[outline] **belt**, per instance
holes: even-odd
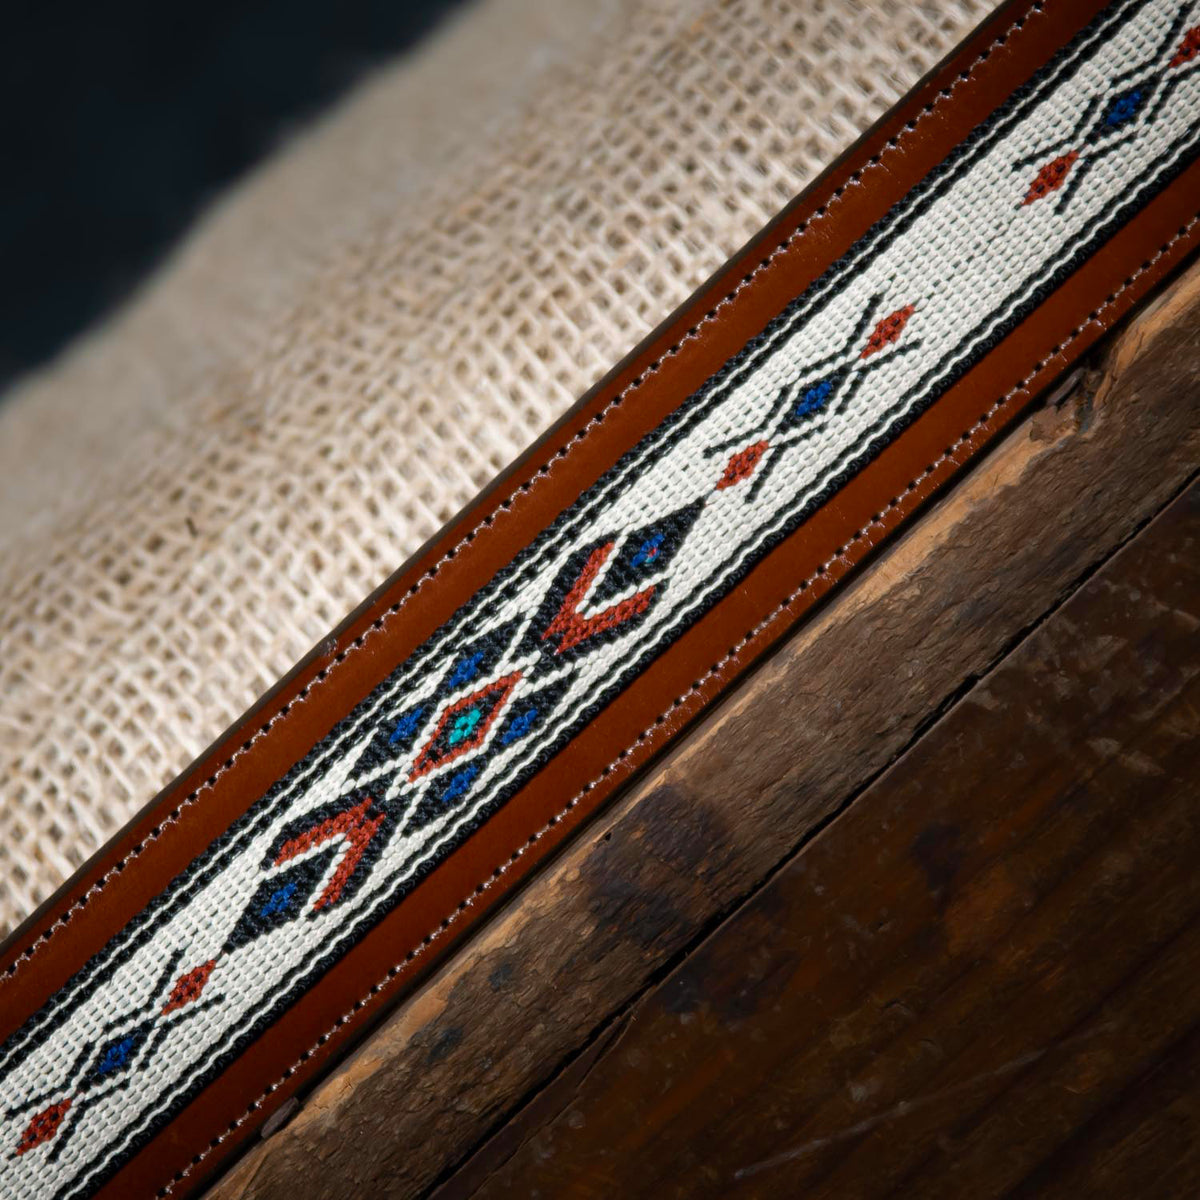
[[[312,1082],[536,866],[872,553],[975,461],[1009,423],[1189,254],[1200,234],[1200,13],[1179,0],[1009,3],[269,693],[7,942],[0,966],[0,1196],[191,1195],[223,1167],[284,1101]]]

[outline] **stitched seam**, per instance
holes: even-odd
[[[313,691],[350,653],[362,647],[368,636],[379,630],[428,582],[483,530],[493,525],[499,513],[507,513],[518,498],[528,493],[599,426],[629,397],[690,341],[765,270],[769,268],[816,219],[823,218],[849,188],[860,184],[867,171],[880,165],[884,155],[894,149],[963,84],[975,70],[1033,17],[1042,13],[1044,0],[1034,0],[1030,7],[983,50],[909,120],[885,144],[833,191],[832,195],[756,265],[716,304],[618,393],[525,481],[414,581],[405,592],[312,678],[294,697],[260,726],[222,763],[87,890],[3,970],[0,981],[12,980],[35,954],[90,904],[91,900],[169,828],[249,750]]]
[[[1054,357],[1067,351],[1096,320],[1200,222],[1199,216],[1192,218],[1059,342],[1034,364],[1032,369],[1001,397],[990,405],[965,431],[864,526],[857,530],[768,614],[757,623],[606,766],[541,827],[485,878],[429,933],[360,998],[247,1107],[243,1113],[156,1193],[160,1199],[169,1195],[203,1160],[253,1115],[261,1105],[378,995],[394,978],[449,930],[459,916],[502,877],[524,854],[562,820],[623,761],[648,739],[732,660],[857,543],[870,540],[871,530],[882,525],[893,510],[898,510],[965,444],[970,442],[1014,396],[1021,392]]]

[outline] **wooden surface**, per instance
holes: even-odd
[[[1026,419],[970,478],[847,588],[616,806],[593,825],[385,1024],[351,1061],[212,1190],[221,1197],[457,1195],[1004,1195],[1194,1195],[1195,1072],[1192,915],[1197,655],[1195,499],[1178,500],[1200,461],[1200,273],[1195,269],[1121,334],[1065,398]],[[1174,538],[1174,550],[1148,553],[1151,538]]]
[[[634,1007],[582,1077],[555,1082],[515,1146],[499,1143],[445,1188],[444,1196],[676,1197],[801,1195],[805,1197],[1195,1196],[1200,1179],[1200,800],[1200,486],[1195,486],[1009,655],[905,756]]]

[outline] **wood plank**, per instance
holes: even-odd
[[[654,978],[668,968],[921,734],[936,715],[1180,488],[1199,460],[1200,270],[1194,269],[1122,332],[1066,400],[1026,418],[978,470],[847,588],[684,742],[569,848],[429,982],[419,989],[343,1069],[314,1092],[296,1118],[252,1153],[212,1193],[221,1197],[282,1197],[302,1184],[306,1194],[416,1195],[446,1173],[560,1069],[596,1043]]]
[[[1195,1087],[1200,1009],[1200,605],[1200,488],[1197,484],[969,693],[911,751],[642,1000],[582,1079],[555,1083],[517,1146],[451,1181],[439,1195],[593,1197],[804,1195],[808,1197],[1195,1196],[1200,1107]]]

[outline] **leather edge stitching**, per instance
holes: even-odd
[[[162,1200],[216,1149],[257,1111],[264,1101],[275,1092],[383,990],[400,972],[447,932],[460,915],[560,821],[622,761],[647,740],[711,678],[717,677],[729,662],[833,566],[859,541],[869,542],[871,529],[879,524],[887,530],[885,519],[911,499],[920,500],[937,490],[939,483],[926,483],[948,461],[961,466],[953,457],[960,447],[968,443],[1055,357],[1065,352],[1103,312],[1200,223],[1198,215],[1183,226],[1115,290],[1081,320],[1066,337],[1049,350],[1026,375],[990,406],[948,447],[862,528],[849,537],[810,575],[741,638],[605,768],[574,795],[557,814],[553,816],[464,898],[449,914],[340,1017],[237,1118],[183,1169],[158,1191],[157,1197]],[[855,567],[852,562],[834,579],[836,583]]]
[[[47,927],[0,973],[0,983],[15,979],[24,965],[90,904],[93,898],[169,828],[245,754],[316,688],[353,652],[362,648],[368,636],[380,631],[430,580],[483,530],[491,527],[500,513],[508,512],[518,498],[528,493],[602,423],[607,417],[673,357],[748,286],[790,248],[813,222],[824,217],[850,187],[859,185],[867,171],[874,168],[963,84],[975,70],[1033,17],[1042,14],[1045,0],[1036,0],[943,87],[874,154],[835,188],[831,195],[749,271],[693,325],[637,375],[526,480],[439,557],[393,603],[314,675],[294,696],[243,741],[234,752],[190,792]]]

